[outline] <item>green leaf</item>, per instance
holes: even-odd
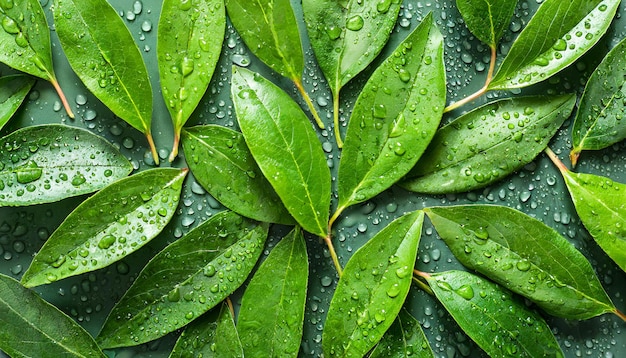
[[[427,340],[419,322],[405,309],[403,308],[394,322],[379,343],[370,356],[370,358],[409,358],[413,357],[426,358],[436,358]]]
[[[607,30],[613,19],[621,1],[617,0],[545,0],[514,42],[492,81],[488,86],[489,90],[519,88],[528,86],[545,80],[572,64],[597,43]]]
[[[302,5],[310,41],[318,62],[328,82],[333,94],[337,95],[342,87],[351,79],[367,67],[380,52],[386,43],[396,22],[402,1],[396,0],[364,1],[360,0],[303,0]]]
[[[348,262],[338,283],[329,307],[322,338],[322,346],[326,357],[361,357],[374,347],[394,321],[400,310],[409,291],[421,233],[424,214],[419,210],[398,218],[383,229],[358,250],[354,254]]]
[[[102,268],[127,256],[140,248],[161,232],[170,220],[177,208],[183,181],[187,173],[186,169],[163,168],[145,171],[120,180],[106,187],[79,205],[52,234],[34,258],[29,268],[22,278],[22,283],[28,287],[50,283],[68,277]]]
[[[432,222],[440,236],[463,265],[484,275],[507,288],[528,298],[551,315],[572,319],[588,319],[616,309],[604,290],[591,265],[581,253],[555,230],[521,212],[507,207],[484,205],[457,206],[428,208],[424,210]]]
[[[0,330],[0,350],[13,357],[106,357],[98,347],[93,338],[80,326],[69,317],[52,305],[40,298],[38,294],[21,286],[19,282],[7,276],[0,274],[0,323],[5,328]]]
[[[503,34],[504,30],[509,26],[518,0],[456,0],[457,7],[464,20],[467,27],[473,35],[477,37],[479,40],[493,48],[495,48]]]
[[[18,109],[34,84],[35,80],[32,77],[23,75],[12,75],[8,76],[0,77],[0,130],[9,121]]]
[[[246,69],[233,67],[232,82],[232,97],[238,121],[249,149],[261,170],[285,205],[287,209],[304,230],[325,238],[328,234],[328,224],[330,204],[330,171],[327,165],[326,158],[316,134],[308,119],[297,104],[284,92],[266,79]]]
[[[247,287],[242,299],[238,320],[237,327],[245,355],[249,357],[297,357],[302,339],[305,306],[309,271],[307,254],[305,242],[300,228],[295,228],[273,248],[270,254],[256,272]]]
[[[85,130],[63,125],[50,124],[23,128],[0,139],[0,206],[20,206],[54,202],[65,198],[94,192],[129,174],[132,170],[132,165],[119,151],[103,138]]]
[[[338,177],[339,211],[346,207],[369,199],[385,190],[407,174],[418,160],[437,130],[445,105],[445,72],[443,60],[443,39],[430,14],[423,21],[374,72],[356,101],[349,125],[344,148],[342,153]]]
[[[241,215],[263,222],[276,223],[290,225],[295,223],[293,219],[270,184],[260,171],[245,142],[242,134],[227,128],[215,125],[206,125],[185,129],[182,133],[182,144],[189,166],[197,181],[215,198],[225,206]]]
[[[572,135],[573,148],[569,156],[574,166],[581,151],[586,150],[597,150],[606,148],[626,138],[626,121],[622,121],[626,110],[626,99],[623,95],[626,91],[626,40],[623,40],[609,52],[591,76],[585,88],[573,126]]]
[[[177,341],[172,353],[170,354],[169,358],[185,358],[189,357],[218,358],[244,358],[241,344],[232,315],[226,303],[222,303],[219,310],[216,308],[189,324],[185,329]]]
[[[174,160],[178,152],[178,144],[181,130],[199,103],[208,88],[219,58],[225,33],[226,19],[224,0],[208,0],[194,1],[164,0],[158,25],[157,42],[157,56],[162,94],[172,119],[175,137],[173,149],[170,156],[170,161]]]
[[[53,9],[56,31],[63,49],[71,66],[86,87],[116,115],[147,136],[155,161],[158,165],[158,156],[151,137],[152,91],[149,76],[141,54],[131,34],[116,10],[105,0],[56,0]]]
[[[528,309],[524,302],[502,287],[478,276],[462,271],[449,271],[429,275],[428,282],[435,295],[467,335],[491,357],[503,357],[507,356],[524,357],[565,357],[549,327],[540,315]]]
[[[216,215],[164,249],[149,262],[109,315],[97,339],[102,348],[112,348],[138,345],[161,337],[186,325],[220,303],[242,285],[255,265],[263,250],[268,231],[268,225],[255,222],[244,218],[232,212],[223,212]]]
[[[503,99],[478,108],[458,118],[440,129],[436,134],[426,152],[401,185],[405,188],[412,191],[435,194],[464,192],[483,187],[499,180],[516,171],[533,160],[545,147],[562,124],[569,116],[576,102],[576,95],[560,95],[562,96],[544,97],[540,96]]]

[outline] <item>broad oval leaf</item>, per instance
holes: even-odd
[[[424,215],[422,211],[415,211],[396,219],[377,234],[358,250],[354,254],[348,262],[338,283],[329,307],[322,338],[322,345],[325,356],[332,357],[361,357],[374,347],[394,321],[400,310],[409,291],[421,233]]]
[[[0,77],[0,129],[2,129],[15,113],[23,102],[35,82],[35,81],[32,77],[23,75],[12,75],[8,76]]]
[[[423,21],[374,72],[356,101],[351,117],[341,158],[338,177],[339,210],[354,204],[370,199],[388,188],[407,174],[419,159],[437,130],[445,107],[445,72],[443,60],[443,39],[430,14]]]
[[[120,180],[106,187],[79,205],[52,234],[34,258],[30,266],[22,278],[22,283],[28,287],[50,283],[68,277],[102,268],[127,256],[140,248],[161,232],[172,217],[178,205],[183,181],[187,173],[186,169],[163,168],[148,170]]]
[[[71,66],[86,87],[116,115],[147,136],[155,162],[158,163],[158,156],[151,137],[152,93],[150,81],[142,56],[131,34],[116,10],[105,0],[57,0],[54,5],[54,14],[55,28],[64,51]]]
[[[232,315],[227,304],[222,302],[219,310],[216,308],[189,324],[185,329],[177,341],[175,346],[168,358],[186,358],[190,357],[217,358],[244,358],[241,342],[238,335]]]
[[[7,276],[0,274],[0,323],[5,329],[0,330],[0,350],[14,357],[106,357],[89,334],[71,318],[44,300],[36,293],[23,287],[19,282]]]
[[[574,166],[577,162],[580,152],[584,150],[597,150],[606,148],[626,138],[626,121],[620,120],[625,116],[626,108],[626,40],[622,40],[615,48],[610,51],[590,77],[580,102],[578,111],[573,125],[572,134],[573,149],[569,155]]]
[[[514,296],[511,292],[494,283],[468,272],[460,271],[449,271],[429,275],[428,282],[435,295],[467,335],[491,357],[503,357],[507,356],[524,357],[565,357],[549,327],[541,316],[527,308],[523,301]]]
[[[572,319],[588,319],[609,312],[615,311],[615,307],[604,290],[591,265],[581,253],[555,230],[519,211],[506,207],[486,205],[469,205],[465,206],[435,207],[424,209],[440,236],[463,265],[484,275],[511,290],[528,298],[551,315]]]
[[[489,86],[489,90],[518,88],[528,86],[547,79],[573,63],[596,44],[605,33],[612,21],[620,4],[621,0],[545,0],[514,42]]]
[[[479,40],[493,48],[496,47],[504,31],[509,26],[518,0],[456,0],[457,7],[464,20],[467,27]]]
[[[183,129],[182,135],[182,144],[188,164],[197,181],[215,198],[225,206],[241,215],[263,222],[276,223],[290,225],[295,222],[270,184],[261,172],[245,142],[242,134],[227,128],[215,125],[206,125]]]
[[[131,164],[119,151],[103,138],[85,130],[64,125],[50,124],[23,128],[0,139],[0,206],[20,206],[54,202],[65,198],[94,192],[128,175],[133,169]]]
[[[186,325],[220,303],[242,285],[255,265],[263,250],[268,231],[268,225],[258,223],[242,217],[232,212],[221,212],[164,249],[149,262],[109,315],[97,339],[101,347],[108,348],[138,345],[161,337]]]
[[[325,75],[331,89],[336,97],[344,85],[369,65],[380,52],[386,43],[396,22],[401,4],[400,0],[365,1],[359,0],[303,0],[302,4],[304,15],[311,44],[320,67]]]
[[[551,97],[527,97],[504,99],[485,105],[462,116],[438,130],[428,149],[401,185],[405,188],[412,191],[435,194],[463,192],[483,187],[502,179],[532,161],[545,147],[562,124],[569,116],[576,102],[576,95],[563,95]]]
[[[328,235],[328,224],[330,205],[330,173],[323,150],[316,134],[308,119],[297,104],[281,89],[266,79],[246,69],[233,67],[231,93],[239,125],[249,149],[264,175],[268,180],[290,213],[303,229],[316,235],[324,237]]]
[[[274,247],[270,254],[255,273],[247,287],[242,299],[237,324],[237,330],[242,343],[244,354],[249,357],[297,357],[302,339],[304,318],[309,270],[306,246],[301,229],[298,227],[293,230]]]
[[[410,358],[414,357],[423,358],[436,358],[433,352],[418,320],[413,317],[404,307],[394,322],[384,335],[379,343],[369,357],[372,358]]]
[[[157,56],[162,94],[173,122],[175,139],[170,161],[177,156],[180,132],[206,92],[220,56],[226,25],[226,18],[224,0],[200,0],[194,1],[164,0],[158,25],[157,42]]]

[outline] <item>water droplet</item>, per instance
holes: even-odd
[[[387,295],[391,298],[393,298],[397,297],[400,293],[400,289],[399,284],[395,283],[386,291]]]
[[[373,117],[381,119],[383,119],[386,117],[387,111],[386,113],[386,108],[384,104],[378,104],[373,107],[372,112]]]
[[[405,265],[405,266],[402,267],[397,269],[396,272],[397,277],[402,279],[403,278],[407,277],[411,272],[410,267]]]
[[[376,6],[377,11],[381,13],[387,13],[391,5],[391,0],[379,0]]]
[[[530,262],[526,260],[523,260],[518,262],[517,261],[516,268],[519,270],[523,272],[524,272],[528,271],[531,267],[531,266]]]
[[[17,34],[20,32],[17,23],[12,19],[5,15],[2,21],[2,27],[4,31],[10,34]]]
[[[99,241],[98,246],[101,249],[107,249],[111,247],[116,241],[116,237],[115,236],[108,234],[110,235],[106,235]]]
[[[553,49],[557,51],[563,51],[567,49],[567,42],[563,39],[561,38],[560,40],[559,38],[553,46]]]
[[[341,28],[335,26],[331,26],[326,28],[326,31],[328,35],[331,40],[335,40],[339,38],[341,34]]]
[[[352,31],[357,31],[363,28],[364,24],[364,22],[363,18],[359,15],[355,15],[348,19],[346,24],[346,28]]]
[[[191,9],[192,7],[192,0],[181,0],[179,4],[179,7],[180,9],[185,11]]]
[[[16,170],[17,181],[22,184],[30,183],[39,179],[42,175],[43,171],[34,161],[30,160],[24,165],[20,167]]]
[[[148,20],[144,20],[141,26],[142,31],[146,32],[150,32],[152,29],[152,22]]]
[[[184,77],[186,77],[192,73],[194,69],[194,60],[186,56],[185,56],[182,61],[181,66],[181,70]]]
[[[73,177],[71,183],[74,186],[79,186],[86,182],[86,179],[82,173],[76,173]]]
[[[180,299],[180,291],[178,287],[176,287],[168,293],[167,297],[168,301],[173,302],[178,302]]]
[[[474,297],[474,293],[473,288],[469,285],[462,285],[460,288],[455,291],[458,295],[466,299],[466,300],[470,300]]]

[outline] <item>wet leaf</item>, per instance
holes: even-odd
[[[92,337],[72,319],[44,300],[36,293],[23,287],[19,282],[7,276],[0,274],[0,323],[5,329],[0,330],[0,350],[13,357],[106,357],[98,347]]]
[[[243,296],[237,324],[237,327],[245,355],[251,357],[297,357],[302,339],[308,277],[308,260],[305,242],[300,228],[295,228],[274,247],[270,254],[255,273]]]
[[[428,282],[435,295],[467,335],[491,357],[503,357],[507,356],[524,357],[564,357],[563,353],[549,327],[540,315],[528,309],[522,300],[500,286],[478,276],[462,271],[449,271],[430,275]]]
[[[415,211],[393,221],[354,253],[346,265],[331,301],[322,336],[322,345],[325,356],[332,357],[361,357],[374,347],[394,321],[401,309],[409,290],[423,223],[423,211]]]
[[[141,54],[128,29],[114,8],[105,0],[57,0],[54,5],[54,14],[55,28],[63,49],[72,68],[87,88],[115,114],[133,127],[146,135],[155,161],[158,165],[158,156],[151,137],[152,91],[149,77]]]
[[[0,77],[0,130],[9,121],[18,109],[34,84],[35,80],[32,77],[23,75],[11,75],[9,76]]]
[[[507,207],[484,205],[469,205],[465,206],[435,207],[424,209],[440,236],[463,265],[484,275],[507,288],[528,298],[551,315],[572,319],[588,319],[609,312],[614,312],[615,308],[604,290],[591,265],[581,253],[555,230],[521,212]]]
[[[183,140],[182,144],[188,164],[197,181],[216,199],[225,206],[241,215],[263,222],[277,223],[290,225],[295,223],[293,219],[282,203],[280,199],[257,165],[248,148],[241,133],[232,130],[221,126],[211,125],[206,125],[184,129],[182,135]]]
[[[425,153],[401,185],[408,190],[434,194],[464,192],[483,187],[502,179],[530,162],[542,151],[573,109],[576,99],[573,94],[549,97],[525,97],[500,100],[478,108],[458,118],[440,129],[436,134]]]
[[[435,357],[422,329],[420,324],[407,310],[403,308],[394,322],[385,334],[370,356],[370,358],[408,358],[413,357],[426,358]]]
[[[161,337],[186,325],[220,303],[242,285],[255,265],[263,250],[268,230],[268,225],[255,222],[244,218],[232,212],[221,212],[213,217],[167,247],[155,256],[140,273],[133,284],[112,310],[97,338],[98,343],[104,348],[111,348],[138,345]]]
[[[571,162],[575,165],[582,150],[597,150],[606,148],[626,138],[626,121],[622,121],[626,111],[626,62],[626,40],[622,40],[616,47],[611,50],[592,74],[585,88],[573,126],[572,135],[573,148],[570,154]]]
[[[369,199],[387,189],[410,171],[426,148],[438,128],[445,105],[445,71],[443,61],[443,39],[432,19],[432,15],[428,15],[422,22],[373,73],[357,100],[350,120],[344,148],[342,153],[338,177],[339,210],[349,206]]]
[[[572,0],[567,2],[560,0],[545,0],[516,39],[493,79],[488,88],[492,90],[518,88],[528,86],[547,79],[573,63],[596,44],[607,30],[613,19],[621,1],[617,0]]]
[[[231,89],[236,115],[244,137],[252,155],[287,209],[304,230],[319,236],[327,237],[330,203],[330,173],[323,150],[316,134],[308,119],[297,104],[284,92],[266,79],[246,69],[233,67],[232,84]]]
[[[187,173],[186,169],[163,168],[145,171],[120,180],[104,188],[78,206],[52,234],[34,258],[30,266],[22,278],[22,282],[25,286],[30,287],[46,284],[68,277],[102,268],[127,256],[140,248],[161,232],[170,220],[177,208],[183,181]]]
[[[133,169],[130,163],[119,151],[103,138],[85,130],[63,125],[50,124],[23,128],[0,139],[0,206],[20,206],[54,202],[65,198],[94,192],[128,175]]]
[[[463,18],[467,27],[473,35],[486,44],[493,48],[495,48],[503,34],[504,30],[509,26],[515,10],[518,0],[456,0],[457,7]]]
[[[219,58],[225,33],[226,19],[224,0],[204,0],[194,1],[164,0],[159,20],[157,38],[157,56],[162,94],[173,121],[175,139],[170,161],[174,160],[178,152],[178,143],[181,130],[199,103],[208,88]]]
[[[191,323],[187,326],[177,341],[172,353],[170,354],[169,358],[185,358],[189,357],[218,358],[244,358],[243,352],[232,315],[226,303],[221,303],[219,310],[217,307]]]

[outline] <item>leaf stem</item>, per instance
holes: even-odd
[[[227,297],[226,300],[227,305],[231,314],[234,319],[235,315],[233,304],[231,299],[229,298],[231,297]]]
[[[334,132],[336,140],[337,145],[339,149],[343,148],[343,142],[339,128],[339,90],[336,90],[337,94],[333,93],[333,116]]]
[[[329,232],[332,227],[334,223],[346,208],[347,207],[344,206],[337,208],[335,212],[330,219],[328,224]]]
[[[548,146],[544,151],[548,156],[554,164],[561,172],[565,172],[569,170],[568,169],[564,164],[557,156]]]
[[[180,130],[175,130],[173,146],[168,160],[171,163],[175,160],[178,154],[180,139]]]
[[[421,289],[427,293],[432,296],[434,296],[434,292],[432,290],[426,283],[422,282],[419,278],[415,277],[413,277],[413,282]]]
[[[574,167],[576,166],[581,153],[581,152],[578,148],[574,148],[570,153],[570,160],[573,168]]]
[[[159,165],[159,158],[154,141],[152,136],[150,132],[147,132],[146,135],[148,142],[153,158],[154,161],[156,165]]]
[[[626,321],[626,314],[625,314],[619,310],[617,309],[615,309],[615,311],[613,313],[623,320],[625,323]]]
[[[52,84],[56,91],[68,115],[71,119],[72,119],[76,118],[68,102],[66,97],[59,84],[56,78],[55,79],[54,77],[50,79],[50,83]]]
[[[329,252],[337,272],[339,277],[343,276],[342,275],[343,270],[340,263],[332,242],[332,236],[330,230],[328,236],[324,237],[324,240],[329,250]]]
[[[308,107],[314,118],[317,125],[320,129],[325,129],[325,126],[312,102],[310,97],[304,88],[303,84],[301,79],[296,78],[292,80],[305,101]]]

